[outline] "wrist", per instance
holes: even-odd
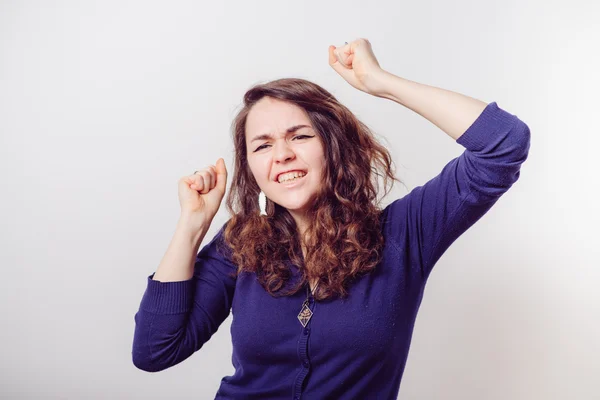
[[[393,80],[396,76],[382,69],[380,69],[370,75],[367,79],[365,85],[368,89],[370,94],[374,95],[374,96],[388,99],[396,101],[389,89],[393,86]]]
[[[176,226],[176,231],[180,234],[192,240],[195,244],[199,238],[203,238],[210,226],[210,222],[204,221],[197,222],[198,217],[193,215],[181,214]]]

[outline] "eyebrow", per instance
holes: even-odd
[[[286,130],[286,134],[295,132],[296,131],[300,129],[305,127],[310,128],[310,126],[306,125],[294,125]],[[274,137],[270,134],[266,133],[265,134],[261,134],[253,138],[251,141],[252,142],[259,140],[261,140],[270,139]]]

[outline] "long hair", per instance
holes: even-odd
[[[300,78],[287,78],[256,85],[245,93],[243,106],[232,122],[231,131],[234,147],[235,164],[231,187],[225,204],[232,218],[226,223],[223,238],[231,252],[231,261],[238,266],[237,274],[244,272],[255,273],[259,282],[268,293],[275,297],[297,293],[309,279],[319,278],[319,286],[314,298],[321,300],[336,296],[347,297],[347,286],[353,278],[371,271],[380,262],[384,241],[380,224],[381,208],[375,202],[379,187],[377,176],[383,176],[386,190],[389,179],[400,182],[392,172],[393,161],[387,149],[376,140],[372,132],[330,93],[315,83]],[[318,192],[307,207],[310,217],[305,233],[301,238],[296,224],[288,210],[267,198],[267,216],[261,215],[258,201],[260,189],[248,165],[245,132],[247,118],[252,106],[265,96],[294,104],[305,110],[313,127],[319,134],[326,158],[324,177]],[[293,275],[284,261],[285,256],[301,270],[301,279],[290,289],[283,291]],[[301,242],[306,250],[306,259],[302,256]]]

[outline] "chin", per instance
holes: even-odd
[[[295,211],[299,212],[307,208],[307,204],[305,201],[299,202],[295,202],[285,201],[287,202],[280,203],[280,206],[285,208],[289,210],[290,211]]]
[[[300,209],[306,207],[308,198],[306,194],[302,193],[286,193],[288,194],[278,195],[278,199],[271,199],[276,203],[282,207],[289,209]]]

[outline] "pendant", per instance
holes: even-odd
[[[302,309],[298,315],[298,318],[303,327],[307,327],[306,326],[310,320],[313,314],[313,313],[310,309],[307,304],[308,302],[306,299],[303,303]]]

